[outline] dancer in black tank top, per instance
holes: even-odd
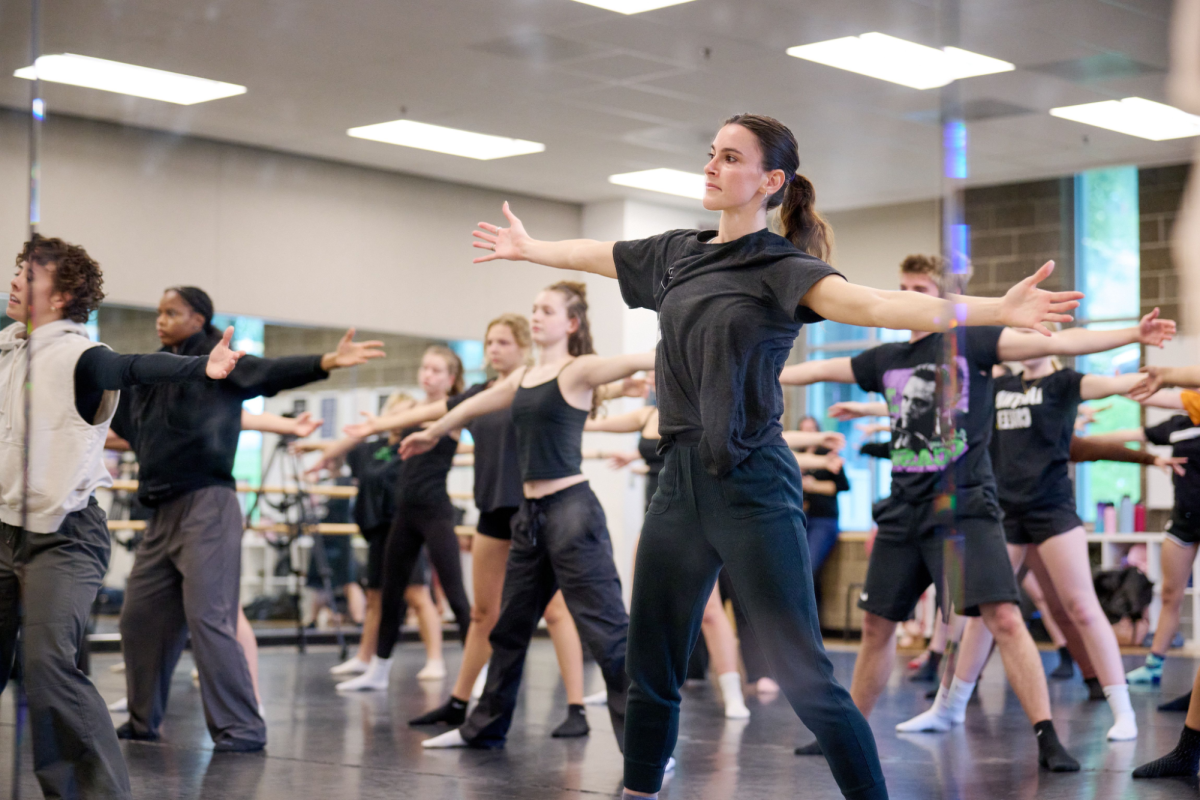
[[[449,699],[442,705],[409,721],[409,725],[463,724],[470,696],[481,694],[483,672],[491,655],[490,634],[498,619],[506,565],[512,537],[511,522],[524,495],[517,453],[517,434],[509,407],[476,417],[465,426],[473,438],[474,468],[474,500],[480,514],[471,548],[473,592],[472,625],[465,643],[461,667]],[[568,704],[568,718],[550,734],[556,738],[583,736],[589,732],[583,705],[583,671],[581,642],[560,591],[547,606],[544,617],[560,663]],[[532,342],[528,320],[518,314],[503,314],[490,323],[485,334],[485,355],[489,366],[502,381],[528,363]],[[395,430],[436,420],[461,403],[480,394],[496,382],[490,381],[472,386],[464,392],[439,403],[428,404],[411,412],[379,417],[347,430],[359,435],[386,430]]]
[[[446,479],[458,446],[458,429],[445,431],[424,454],[403,464],[397,484],[395,517],[385,546],[380,625],[377,648],[365,673],[336,685],[338,691],[387,690],[393,651],[407,608],[404,596],[410,577],[424,546],[440,581],[459,628],[460,636],[465,640],[470,628],[470,605],[463,586],[458,540],[454,530],[455,513],[446,488]],[[419,380],[431,403],[442,401],[447,395],[462,392],[462,364],[449,348],[434,345],[425,352],[419,373]],[[415,426],[404,433],[412,433],[421,429]]]
[[[519,260],[617,278],[626,304],[658,311],[660,332],[656,378],[661,430],[670,449],[643,531],[631,615],[629,669],[631,679],[625,759],[625,792],[630,796],[656,796],[675,743],[683,668],[698,631],[703,605],[723,562],[746,604],[784,692],[807,726],[818,735],[842,792],[863,800],[887,797],[872,732],[844,689],[835,681],[820,639],[804,535],[799,471],[781,436],[782,393],[778,376],[803,323],[826,318],[858,326],[941,330],[947,325],[947,304],[933,297],[915,297],[852,285],[812,253],[827,254],[826,227],[813,210],[813,185],[795,172],[800,162],[795,137],[778,120],[739,114],[718,131],[706,172],[705,207],[723,212],[718,231],[675,231],[645,240],[619,243],[582,240],[555,242],[534,240],[505,205],[510,228],[482,224],[475,245],[492,252],[476,260]],[[1042,292],[1035,287],[1051,273],[1049,265],[1013,289],[1004,299],[954,297],[966,325],[1002,323],[1030,327],[1064,319],[1078,294]],[[783,238],[767,230],[767,210],[782,205]]]
[[[593,355],[586,311],[586,286],[563,282],[538,294],[532,314],[532,335],[540,353],[536,367],[519,371],[459,406],[429,428],[403,440],[401,454],[408,459],[430,448],[441,434],[481,416],[510,406],[517,432],[518,460],[524,481],[522,506],[513,521],[513,538],[505,578],[502,611],[490,638],[493,647],[484,694],[462,728],[426,741],[424,747],[502,747],[511,722],[528,645],[547,603],[560,587],[583,642],[600,666],[608,691],[608,707],[619,746],[623,741],[626,688],[625,651],[628,622],[604,514],[581,471],[583,426],[594,404],[595,388],[653,366],[651,353],[603,358]]]

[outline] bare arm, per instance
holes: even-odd
[[[242,410],[242,429],[248,430],[295,436],[302,438],[308,436],[321,426],[322,420],[313,419],[311,412],[305,412],[293,418],[270,413],[252,414]]]
[[[807,494],[817,494],[827,496],[833,496],[837,494],[837,487],[835,482],[831,480],[821,480],[814,478],[810,475],[804,475],[802,478],[802,485],[803,491]]]
[[[613,251],[614,243],[583,239],[555,241],[535,240],[527,234],[522,223],[510,210],[509,205],[506,201],[501,208],[510,225],[506,229],[487,222],[479,222],[479,230],[472,232],[475,238],[474,247],[490,251],[487,255],[474,258],[474,264],[495,260],[526,261],[551,267],[591,273],[613,278],[617,277]]]
[[[1168,389],[1158,391],[1141,401],[1142,405],[1149,407],[1154,407],[1175,410],[1183,410],[1184,406],[1181,391]]]
[[[1053,272],[1054,262],[1048,262],[1034,274],[1017,284],[1002,298],[983,298],[949,294],[945,299],[919,293],[880,290],[849,283],[838,276],[831,275],[817,282],[803,298],[802,304],[829,320],[868,327],[937,332],[950,328],[949,314],[955,314],[960,325],[1001,325],[1033,328],[1048,335],[1047,322],[1065,322],[1073,319],[1066,313],[1078,306],[1082,292],[1049,292],[1036,287]]]
[[[447,400],[440,400],[422,404],[389,414],[377,417],[363,412],[366,418],[363,422],[346,426],[344,430],[350,436],[362,438],[375,434],[412,427],[441,418],[447,414]]]
[[[828,382],[852,384],[856,382],[851,365],[851,359],[847,357],[841,357],[830,359],[815,359],[785,367],[782,371],[779,380],[782,385],[799,385],[804,386],[821,382]]]
[[[1140,401],[1156,392],[1161,388],[1168,387],[1196,388],[1200,386],[1200,366],[1176,367],[1143,366],[1140,371],[1146,374],[1146,382],[1131,393],[1131,398]]]
[[[1145,375],[1135,373],[1127,375],[1107,376],[1087,374],[1082,377],[1080,388],[1081,398],[1085,401],[1101,399],[1116,395],[1124,395],[1129,393],[1146,379]]]
[[[1119,443],[1132,442],[1145,442],[1146,440],[1144,428],[1134,428],[1090,435],[1086,438],[1094,442],[1115,442]]]
[[[401,444],[401,457],[406,459],[429,450],[444,436],[455,430],[465,427],[471,420],[488,413],[510,407],[525,370],[516,370],[508,377],[460,404],[425,429],[414,433],[405,438]]]
[[[580,356],[563,371],[562,380],[572,389],[586,388],[596,389],[617,380],[628,377],[637,372],[654,369],[655,351],[641,353],[604,357],[593,355]]]
[[[608,417],[597,419],[588,419],[583,430],[591,432],[633,433],[642,431],[654,409],[650,405],[634,411],[612,417]]]
[[[1159,319],[1159,309],[1155,309],[1143,317],[1138,326],[1111,330],[1095,330],[1076,328],[1055,332],[1048,336],[1039,336],[1029,332],[1008,328],[1002,332],[997,348],[997,353],[1001,360],[1012,361],[1029,359],[1052,355],[1073,356],[1102,352],[1126,345],[1140,343],[1145,345],[1162,347],[1164,343],[1172,339],[1176,331],[1175,321]]]
[[[801,449],[809,447],[824,447],[835,452],[841,450],[845,445],[845,438],[843,434],[833,431],[820,431],[814,432],[798,431],[783,431],[783,437],[789,448],[796,449]]]
[[[886,402],[882,401],[844,401],[832,404],[827,412],[830,417],[843,421],[863,417],[871,417],[888,416],[889,410]],[[886,430],[891,426],[884,426]]]
[[[127,451],[131,450],[129,443],[110,429],[109,429],[106,435],[106,439],[104,449],[116,451]]]

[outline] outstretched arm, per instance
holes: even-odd
[[[840,357],[831,359],[815,359],[785,367],[781,372],[779,380],[781,384],[806,386],[814,383],[825,382],[844,383],[851,384],[856,383],[851,364],[851,359],[847,357]]]
[[[1178,367],[1142,366],[1141,372],[1146,373],[1147,382],[1131,393],[1131,397],[1140,402],[1164,387],[1200,388],[1200,365],[1196,366]]]
[[[1146,442],[1145,428],[1133,428],[1090,435],[1086,438],[1095,442],[1114,442],[1118,443],[1133,442]]]
[[[1127,395],[1146,380],[1146,376],[1138,373],[1125,375],[1107,376],[1091,374],[1083,375],[1080,385],[1080,391],[1081,399],[1085,401],[1101,399],[1116,395]]]
[[[650,405],[627,413],[615,416],[596,419],[588,419],[583,429],[587,432],[633,433],[642,431],[645,427],[649,417],[654,410]]]
[[[575,389],[585,388],[595,389],[638,372],[655,369],[655,351],[606,357],[595,355],[580,356],[563,371],[562,380],[569,387]]]
[[[831,451],[837,452],[844,448],[846,443],[844,434],[834,431],[812,431],[783,431],[783,437],[789,448],[798,450],[810,447],[823,447]]]
[[[271,413],[253,414],[243,410],[242,415],[242,429],[286,435],[302,438],[309,436],[322,425],[322,420],[313,418],[311,412],[304,412],[295,417],[287,417]]]
[[[889,416],[889,411],[886,401],[842,401],[831,405],[827,412],[829,416],[842,421],[858,418]],[[891,426],[883,426],[883,429],[889,429]]]
[[[802,304],[829,320],[867,327],[937,332],[950,328],[950,313],[955,314],[958,324],[1029,327],[1049,336],[1046,322],[1065,322],[1073,319],[1066,313],[1079,306],[1080,292],[1050,292],[1038,288],[1038,284],[1050,276],[1055,265],[1052,260],[1042,266],[1037,272],[1012,287],[1003,298],[984,298],[956,295],[939,298],[921,293],[879,290],[846,282],[839,276],[830,275],[817,282],[803,298]]]
[[[525,261],[551,267],[591,273],[613,278],[617,277],[613,249],[614,243],[583,239],[555,241],[536,240],[529,236],[520,220],[511,211],[507,200],[501,208],[509,223],[509,227],[501,227],[482,221],[472,235],[477,239],[472,246],[491,252],[473,259],[475,264],[495,260]]]
[[[1009,328],[1002,332],[997,347],[997,354],[1002,361],[1014,361],[1037,358],[1053,355],[1072,356],[1096,353],[1131,344],[1161,347],[1175,336],[1176,326],[1175,321],[1159,319],[1159,309],[1155,308],[1141,319],[1139,325],[1126,328],[1110,330],[1098,330],[1075,328],[1054,332],[1047,336],[1039,336],[1029,332]]]
[[[454,430],[465,427],[471,420],[488,413],[510,407],[525,370],[516,370],[508,377],[460,404],[425,429],[414,433],[405,438],[401,443],[400,456],[405,459],[426,452],[434,447],[441,438]]]
[[[364,421],[345,426],[343,431],[347,436],[365,438],[372,435],[411,427],[436,420],[447,414],[447,400],[440,400],[421,404],[385,415],[377,416],[363,411]]]
[[[1143,406],[1175,410],[1180,410],[1184,409],[1183,397],[1181,391],[1177,390],[1164,389],[1156,392],[1140,401]]]

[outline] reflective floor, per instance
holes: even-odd
[[[565,714],[565,700],[550,641],[537,639],[531,652],[521,704],[506,751],[423,751],[419,744],[429,733],[407,727],[405,720],[443,700],[450,682],[418,683],[414,677],[424,659],[420,645],[405,644],[397,651],[391,693],[337,696],[327,670],[337,659],[333,648],[312,649],[306,656],[280,647],[262,651],[261,674],[271,742],[265,755],[213,755],[186,657],[178,670],[163,740],[159,743],[124,743],[137,798],[220,798],[224,800],[323,800],[337,798],[484,800],[608,797],[619,795],[620,759],[604,708],[588,709],[592,736],[575,740],[551,740],[549,733]],[[1034,736],[1006,682],[998,658],[987,669],[963,729],[947,735],[895,735],[891,726],[925,708],[924,687],[903,681],[900,666],[872,721],[893,798],[1147,798],[1195,796],[1195,781],[1131,782],[1132,767],[1172,749],[1182,725],[1182,715],[1155,713],[1154,704],[1189,688],[1194,660],[1169,658],[1162,689],[1133,689],[1142,734],[1137,742],[1112,745],[1103,740],[1111,718],[1105,703],[1087,703],[1085,686],[1078,680],[1051,684],[1059,735],[1085,767],[1078,775],[1048,775],[1036,769]],[[679,768],[663,797],[702,800],[800,797],[817,799],[840,797],[823,759],[794,757],[793,746],[810,738],[783,699],[746,698],[754,716],[748,721],[725,721],[713,686],[686,688],[677,755]],[[95,657],[95,679],[107,701],[124,694],[124,677],[108,671],[116,655]],[[0,711],[0,750],[12,752],[12,709],[6,698]],[[26,740],[22,784],[24,797],[41,796],[31,772]],[[850,651],[832,653],[840,678],[848,683],[854,655]],[[8,792],[11,760],[0,762],[0,794]],[[589,664],[587,687],[590,692],[602,687],[597,669]],[[457,668],[457,645],[448,645],[451,673]]]

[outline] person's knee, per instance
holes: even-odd
[[[897,623],[874,614],[868,612],[864,614],[862,633],[863,647],[878,648],[886,647],[895,634]]]
[[[1012,603],[997,603],[981,606],[981,614],[988,629],[997,640],[1011,639],[1027,632],[1023,619],[1017,606]]]
[[[496,605],[477,602],[471,609],[471,622],[473,626],[480,626],[490,631],[495,625],[499,616],[499,609]],[[550,623],[549,615],[547,615],[547,622]]]
[[[1067,615],[1077,627],[1088,627],[1100,623],[1103,618],[1103,614],[1096,599],[1082,594],[1064,597],[1063,602]]]
[[[1169,606],[1174,607],[1182,602],[1184,594],[1182,585],[1171,581],[1164,581],[1162,588],[1162,602],[1164,606]]]

